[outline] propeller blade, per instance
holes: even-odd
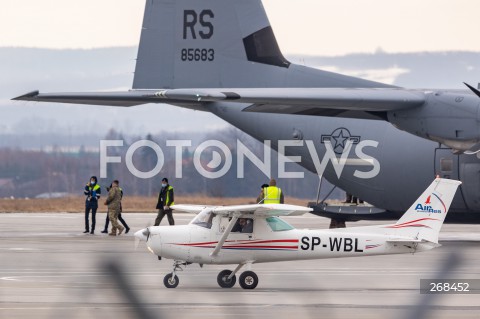
[[[150,235],[150,231],[149,227],[147,227],[143,234],[146,236],[146,242],[148,242]]]
[[[150,235],[150,225],[149,225],[145,228],[143,229],[138,231],[134,234],[135,240],[135,250],[137,249],[140,242],[143,241],[146,243],[148,242]]]
[[[480,97],[480,91],[477,89],[471,86],[465,82],[463,82],[469,89],[479,97]]]

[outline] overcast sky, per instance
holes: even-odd
[[[408,52],[454,50],[480,51],[480,42],[477,37],[480,27],[480,1],[474,0],[292,0],[264,0],[263,2],[281,48],[287,54],[334,55],[361,52],[373,52],[380,48],[387,52]],[[20,1],[4,0],[0,12],[0,46],[40,47],[45,48],[88,48],[138,45],[145,0],[24,0]]]

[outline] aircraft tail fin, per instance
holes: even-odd
[[[456,191],[461,182],[455,180],[436,178],[432,183],[397,222],[396,224],[385,227],[395,229],[395,234],[404,237],[411,237],[420,240],[428,241],[434,243],[438,243],[438,236]]]
[[[260,0],[233,1],[227,0],[220,1],[216,0],[199,1],[195,0],[147,0],[133,85],[134,89],[156,88],[217,87],[243,87],[242,83],[250,81],[256,82],[257,72],[252,77],[254,71],[251,62],[267,66],[274,67],[275,73],[285,73],[290,64],[281,53]],[[227,71],[235,74],[239,78],[226,77]]]
[[[132,89],[207,88],[245,88],[258,87],[262,88],[275,87],[390,87],[383,84],[292,64],[282,55],[263,6],[260,0],[146,0],[146,5]]]

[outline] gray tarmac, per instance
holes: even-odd
[[[421,318],[417,311],[426,311],[426,318],[480,318],[480,295],[422,295],[419,291],[419,279],[435,278],[440,268],[456,253],[461,263],[449,271],[448,277],[452,279],[480,280],[480,225],[444,225],[441,235],[442,247],[423,253],[412,255],[398,255],[274,263],[253,265],[261,281],[255,290],[245,291],[237,285],[231,289],[220,289],[216,282],[217,272],[228,267],[191,265],[179,274],[180,284],[177,289],[165,289],[162,278],[171,271],[172,260],[159,260],[147,250],[142,242],[136,251],[133,232],[154,222],[155,214],[127,213],[123,216],[132,229],[129,234],[111,238],[98,232],[103,228],[105,213],[97,213],[97,230],[95,235],[83,234],[83,214],[52,213],[0,214],[0,318],[243,318]],[[304,216],[287,218],[290,223],[299,228],[328,228],[329,220],[308,214]],[[187,224],[193,215],[175,214],[177,224]],[[375,224],[380,222],[347,223],[347,227]],[[418,309],[417,305],[429,303],[430,307]],[[133,302],[136,298],[140,307]]]

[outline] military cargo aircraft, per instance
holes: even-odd
[[[326,230],[305,230],[295,229],[278,216],[295,216],[302,215],[313,210],[306,207],[282,204],[262,204],[231,206],[174,205],[172,209],[198,214],[188,225],[172,226],[158,226],[148,227],[135,233],[137,240],[145,241],[149,250],[160,258],[174,259],[173,271],[165,276],[164,283],[167,288],[176,288],[180,282],[176,272],[189,263],[208,264],[238,264],[234,270],[222,270],[217,277],[217,282],[221,288],[232,288],[236,282],[236,273],[243,267],[251,268],[252,264],[259,263],[283,261],[395,254],[420,252],[437,247],[439,233],[460,181],[437,178],[432,183],[395,224]],[[254,289],[259,281],[257,275],[249,269],[239,276],[239,285],[245,289]]]
[[[453,201],[448,220],[460,222],[480,222],[480,91],[467,84],[468,90],[408,89],[325,71],[291,63],[282,55],[262,4],[260,0],[147,0],[146,5],[132,90],[122,92],[50,93],[32,92],[18,97],[13,100],[104,105],[127,107],[149,103],[169,104],[214,114],[261,141],[269,140],[273,148],[288,156],[301,156],[300,165],[322,176],[333,184],[373,205],[375,209],[338,209],[326,206],[314,207],[314,213],[344,220],[387,218],[398,218],[419,192],[426,187],[434,176],[461,180],[463,184]],[[341,171],[331,163],[324,163],[320,160],[332,152],[336,156],[345,156]],[[293,140],[296,144],[279,148],[282,140]]]

